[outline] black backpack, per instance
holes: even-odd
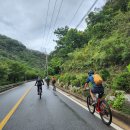
[[[40,86],[42,85],[43,81],[44,80],[37,80],[37,85]]]

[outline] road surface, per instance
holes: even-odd
[[[40,100],[37,94],[36,90],[36,86],[34,86],[34,82],[30,82],[22,85],[16,88],[1,94],[0,95],[0,122],[4,121],[3,122],[5,123],[2,129],[3,130],[115,130],[111,126],[109,127],[103,124],[101,120],[95,116],[91,115],[88,111],[84,109],[60,93],[58,92],[53,92],[52,88],[47,89],[45,85],[43,87],[43,92],[42,99]],[[8,114],[11,110],[11,109],[15,107],[20,98],[29,90],[27,89],[31,89],[24,98],[22,102],[21,102],[16,110],[8,120]]]

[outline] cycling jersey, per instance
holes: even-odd
[[[103,93],[104,92],[104,88],[101,83],[100,87],[99,85],[98,87],[94,82],[93,75],[91,75],[87,78],[86,83],[91,83],[92,85],[92,89],[90,90],[94,93]]]

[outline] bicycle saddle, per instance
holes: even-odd
[[[101,97],[105,94],[103,93],[98,93],[97,96],[99,98],[103,98]]]

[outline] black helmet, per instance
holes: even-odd
[[[88,73],[88,75],[93,75],[94,73],[93,69],[92,71],[91,69]]]

